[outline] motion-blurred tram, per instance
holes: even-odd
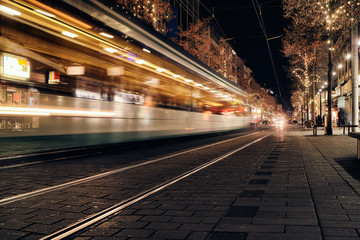
[[[195,59],[161,35],[144,26],[108,5],[97,0],[81,1],[0,0],[0,24],[0,140],[4,142],[16,138],[32,141],[42,138],[47,140],[47,146],[53,149],[130,141],[163,137],[240,129],[248,126],[250,119],[250,106],[245,104],[246,94],[234,83],[226,79]],[[46,147],[37,146],[39,151],[46,149]]]

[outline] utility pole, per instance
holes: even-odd
[[[358,23],[356,18],[353,23],[351,25],[351,60],[352,66],[351,64],[352,80],[352,125],[358,125],[359,123],[359,118],[358,114],[359,110],[358,95],[359,97],[358,87],[359,83],[358,74],[358,45],[357,47],[358,41]],[[352,131],[354,132],[357,131],[358,127],[353,127]]]

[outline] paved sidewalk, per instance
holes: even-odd
[[[343,240],[360,239],[360,182],[350,175],[340,164],[358,166],[356,160],[356,140],[344,135],[320,136],[312,136],[312,131],[292,126],[266,139],[238,154],[173,186],[133,206],[116,216],[80,235],[78,239],[159,239],[254,240],[277,240],[288,239],[331,240],[336,239]],[[359,173],[354,172],[353,176],[358,177]]]

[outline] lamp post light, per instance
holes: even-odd
[[[354,20],[351,25],[351,59],[352,63],[351,67],[352,77],[352,125],[358,125],[359,116],[358,115],[359,110],[358,95],[359,97],[358,88],[359,83],[358,74],[358,24],[357,20]],[[353,127],[352,131],[354,132],[358,129],[357,127]]]

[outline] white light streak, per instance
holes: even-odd
[[[139,59],[135,61],[137,64],[144,64],[147,62],[145,60]]]
[[[10,15],[13,16],[20,16],[21,14],[20,12],[5,6],[1,5],[0,6],[0,11]]]
[[[157,68],[156,71],[161,72],[167,71],[165,70],[167,69],[162,68]]]
[[[104,50],[111,53],[115,53],[119,51],[115,49],[110,47],[106,47],[108,48],[104,48]]]
[[[100,32],[102,33],[98,33],[101,35],[108,38],[114,38],[114,36],[103,32]]]
[[[50,13],[39,9],[35,9],[35,11],[41,14],[52,18],[56,18],[56,15]]]
[[[0,107],[0,114],[3,115],[29,115],[50,116],[74,116],[103,117],[111,117],[116,115],[115,112],[90,111],[82,110],[77,110],[55,109],[36,108],[14,107]]]
[[[78,37],[78,35],[67,31],[62,31],[62,34],[69,37],[74,38]]]

